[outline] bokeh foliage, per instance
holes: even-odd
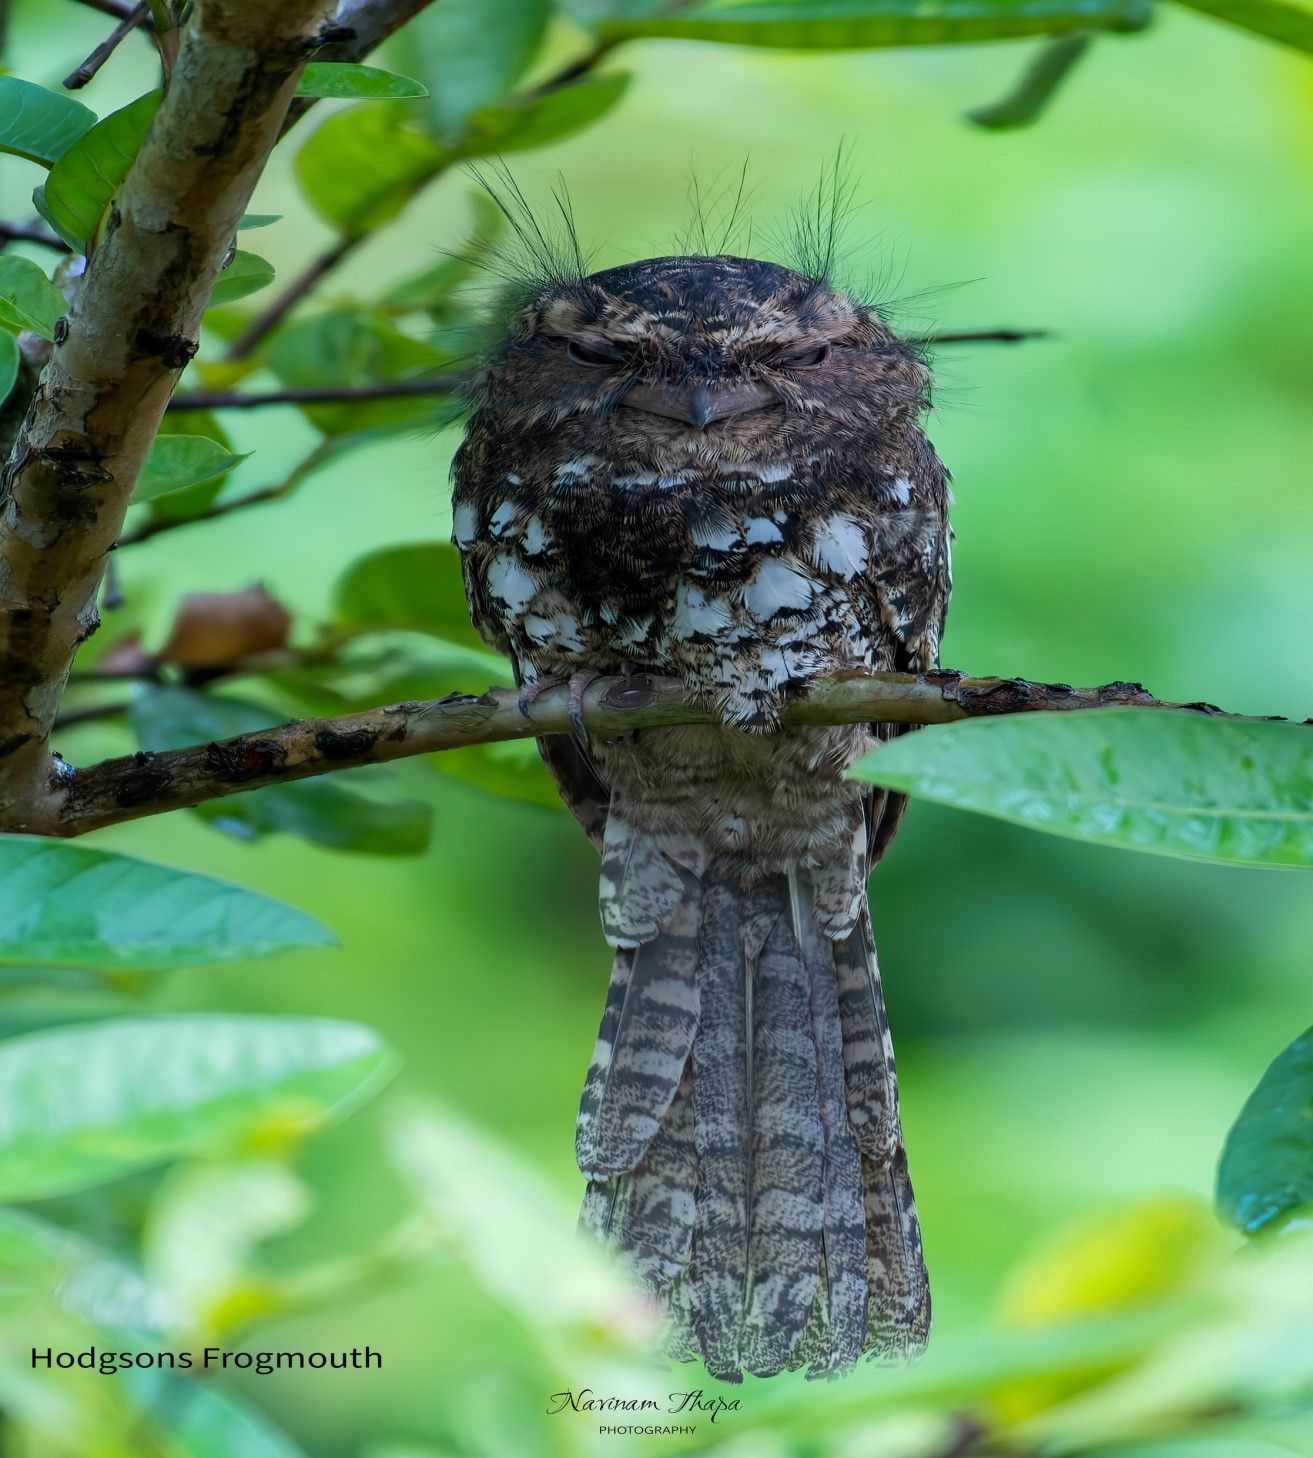
[[[653,1363],[649,1326],[620,1281],[574,1244],[569,1129],[605,975],[589,904],[594,865],[521,742],[236,798],[69,846],[0,844],[0,1080],[10,1112],[0,1144],[4,1444],[13,1455],[228,1454],[385,1458],[645,1450],[934,1458],[951,1453],[1196,1458],[1313,1454],[1313,1256],[1298,1226],[1310,1184],[1308,1047],[1296,1041],[1254,1093],[1225,1149],[1222,1209],[1257,1239],[1245,1245],[1209,1212],[1213,1163],[1258,1068],[1307,1021],[1308,893],[1299,876],[1122,855],[920,805],[873,888],[940,1319],[931,1355],[914,1371],[865,1370],[838,1387],[748,1383],[740,1410],[683,1438],[600,1438],[595,1417],[545,1414],[563,1387],[641,1397],[715,1383]],[[217,291],[184,393],[424,385],[429,394],[171,413],[138,488],[106,629],[85,647],[57,747],[76,760],[508,679],[466,621],[442,498],[456,380],[486,340],[487,254],[506,225],[459,167],[503,154],[544,216],[559,167],[601,263],[663,250],[686,228],[681,172],[698,173],[713,236],[751,149],[753,251],[772,251],[842,138],[871,206],[853,213],[843,269],[913,333],[973,323],[1041,323],[1059,337],[1019,355],[941,353],[935,435],[960,480],[958,586],[946,656],[974,669],[1080,681],[1141,676],[1163,695],[1300,718],[1308,712],[1308,427],[1309,199],[1313,18],[1294,0],[1151,6],[1134,0],[784,0],[673,6],[638,0],[437,0],[369,70],[316,68],[301,90],[322,100],[283,145]],[[927,732],[899,743],[901,781],[921,795],[1127,843],[1169,839],[1203,857],[1306,864],[1309,787],[1300,729],[1189,718],[1182,731],[1134,711],[1078,725],[1082,748],[1028,743],[1068,727],[1027,719]],[[68,3],[17,7],[0,109],[12,153],[3,215],[39,214],[73,248],[88,246],[155,105],[148,50],[121,51],[76,104],[55,83],[105,28]],[[383,1349],[383,1374],[105,1376],[33,1369],[28,1350],[206,1346]],[[17,331],[49,338],[77,274],[21,242],[0,254],[0,380],[21,384]],[[130,852],[263,887],[288,904],[131,858]],[[1175,822],[1149,792],[1171,777],[1199,824]],[[388,1043],[405,1056],[400,1088],[341,1124],[396,1068]],[[271,305],[309,267],[323,277],[284,315]],[[1149,785],[1124,804],[1126,761]],[[1286,831],[1254,834],[1256,811]]]

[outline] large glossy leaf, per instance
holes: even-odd
[[[406,119],[406,108],[380,108],[361,103],[332,115],[314,131],[295,157],[294,169],[305,198],[323,218],[349,234],[369,232],[396,217],[420,187],[456,159],[454,153],[436,143]]]
[[[916,795],[1068,837],[1164,854],[1261,866],[1313,866],[1313,729],[1296,724],[1215,718],[1196,712],[1130,708],[1010,715],[930,727],[898,739],[860,760],[853,775]]]
[[[452,140],[460,135],[466,118],[476,109],[505,97],[530,63],[540,47],[551,8],[549,0],[444,0],[422,12],[413,25],[413,35],[432,97],[431,108],[441,134]]]
[[[356,560],[339,579],[334,592],[334,616],[339,626],[350,633],[385,628],[428,633],[478,650],[486,647],[472,625],[464,592],[459,555],[454,547],[444,542],[427,542],[386,548]]]
[[[53,339],[55,324],[66,311],[67,305],[63,295],[49,280],[39,266],[30,260],[14,255],[0,256],[0,321],[14,328],[31,331],[47,339]]]
[[[1043,34],[1062,34],[1094,28],[1133,28],[1144,24],[1149,10],[1145,0],[814,0],[759,0],[752,4],[674,10],[670,12],[602,20],[597,27],[600,34],[615,40],[649,37],[667,37],[790,49],[851,49],[919,45],[959,44]]]
[[[429,344],[399,331],[385,316],[356,308],[344,307],[330,309],[282,328],[265,349],[265,361],[286,386],[304,388],[319,386],[366,386],[394,380],[418,378],[450,368],[450,358]],[[356,434],[382,427],[433,419],[436,396],[304,406],[306,416],[324,435]]]
[[[0,404],[6,399],[12,390],[21,365],[21,355],[16,336],[5,329],[0,329]]]
[[[341,62],[312,62],[304,67],[296,91],[298,97],[346,99],[410,99],[426,97],[429,93],[422,83],[386,70],[355,63]]]
[[[200,805],[195,812],[230,834],[249,840],[270,831],[281,831],[329,848],[376,854],[414,854],[427,846],[432,811],[425,802],[414,800],[380,801],[355,790],[339,775],[276,785]],[[143,693],[133,702],[129,718],[143,748],[159,750],[218,740],[266,728],[282,716],[259,703],[169,686]],[[374,776],[367,770],[353,772],[352,778]]]
[[[110,969],[157,969],[249,958],[297,947],[330,945],[335,940],[327,928],[309,915],[242,887],[79,844],[14,836],[0,836],[0,965],[89,966]]]
[[[186,1153],[235,1148],[260,1137],[307,1132],[369,1098],[394,1072],[394,1057],[375,1031],[355,1024],[320,1018],[215,1015],[116,1019],[23,1035],[0,1042],[0,1200],[27,1200],[87,1188]]]
[[[14,76],[0,76],[0,150],[49,166],[55,162],[96,123],[96,113],[79,102]]]
[[[1217,1201],[1220,1216],[1251,1235],[1293,1211],[1313,1203],[1313,1028],[1287,1047],[1268,1068],[1227,1136],[1218,1172]]]
[[[210,297],[210,306],[232,303],[260,290],[273,282],[275,275],[274,266],[260,255],[244,250],[235,250],[230,262],[220,273]]]
[[[132,494],[132,503],[138,504],[190,488],[206,482],[219,481],[250,454],[234,454],[214,440],[202,435],[162,434],[153,442]]]
[[[78,250],[85,250],[96,232],[106,207],[126,176],[159,105],[162,93],[153,91],[101,120],[65,152],[52,168],[42,191],[42,213],[65,241]]]
[[[1301,0],[1178,0],[1181,4],[1230,23],[1264,37],[1293,47],[1307,53],[1313,53],[1313,7]]]
[[[469,116],[465,135],[458,144],[462,155],[472,157],[530,149],[545,145],[590,125],[617,104],[628,87],[629,72],[613,72],[589,77],[539,96],[512,103],[490,105],[478,109]]]

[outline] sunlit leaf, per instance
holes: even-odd
[[[535,148],[557,140],[589,125],[614,107],[625,93],[630,77],[628,72],[614,72],[585,78],[572,84],[521,102],[489,105],[475,111],[468,117],[467,130],[459,145],[462,155],[480,156]]]
[[[161,434],[152,444],[132,494],[132,503],[138,504],[224,477],[238,464],[249,457],[249,453],[235,454],[205,435]]]
[[[1287,1214],[1313,1202],[1313,1028],[1288,1046],[1267,1069],[1226,1138],[1218,1175],[1217,1201],[1221,1217],[1251,1234],[1273,1224]]]
[[[1313,53],[1313,7],[1301,0],[1178,0],[1182,4],[1266,38],[1293,47],[1306,53]]]
[[[413,23],[413,42],[418,48],[432,96],[431,108],[441,134],[452,140],[459,136],[470,113],[505,96],[528,67],[540,47],[551,8],[549,0],[442,0],[441,4],[427,8]]]
[[[350,62],[312,62],[305,65],[295,93],[298,97],[346,99],[409,99],[426,97],[430,93],[422,83],[386,70]]]
[[[464,592],[459,555],[455,548],[444,541],[408,544],[379,550],[355,561],[340,578],[334,590],[334,616],[339,626],[348,633],[374,629],[401,629],[432,634],[472,648],[486,649],[472,624]]]
[[[96,123],[96,113],[74,99],[13,76],[0,76],[0,150],[49,166],[55,162]]]
[[[673,10],[632,17],[603,19],[596,28],[601,35],[614,40],[665,37],[793,49],[851,49],[920,45],[961,44],[1042,34],[1062,34],[1094,28],[1135,28],[1144,24],[1149,10],[1145,0],[814,0],[759,0],[751,4]]]
[[[93,239],[106,208],[126,176],[159,105],[162,93],[156,91],[145,95],[97,123],[62,155],[52,168],[42,191],[44,214],[69,245],[83,251]]]
[[[14,328],[27,330],[47,339],[53,339],[55,324],[68,308],[62,293],[52,284],[36,263],[16,255],[0,255],[0,320]]]
[[[248,840],[270,831],[284,831],[328,848],[375,854],[413,854],[423,850],[428,842],[432,809],[419,800],[381,801],[352,788],[340,771],[335,775],[271,786],[199,805],[195,812],[229,834]],[[142,747],[163,750],[223,739],[269,727],[283,716],[257,703],[175,686],[142,692],[133,702],[129,717]],[[352,778],[375,777],[376,771],[352,771]]]
[[[427,376],[450,367],[449,357],[429,344],[401,332],[385,316],[349,306],[327,310],[283,327],[264,349],[265,362],[287,387],[363,386]],[[433,419],[438,397],[421,396],[302,406],[308,420],[326,435],[354,434],[379,427]]]
[[[406,119],[406,109],[372,107],[362,102],[330,116],[314,131],[296,155],[294,169],[305,198],[324,219],[351,234],[369,232],[397,216],[417,189],[456,159],[454,153],[436,143]]]
[[[371,1097],[394,1071],[394,1057],[373,1029],[322,1018],[243,1016],[213,1014],[112,1020],[21,1035],[0,1043],[0,1200],[25,1200],[87,1188],[186,1153],[234,1148],[263,1135],[305,1133]]]
[[[1313,866],[1313,729],[1296,724],[1215,718],[1191,711],[1112,708],[1089,711],[1017,714],[929,727],[895,740],[861,759],[851,772],[858,778],[1059,835],[1161,854],[1262,866]]]
[[[327,928],[307,914],[242,887],[79,844],[18,836],[0,836],[0,963],[20,966],[45,965],[135,969],[157,969],[249,958],[297,947],[330,945],[335,940]]]
[[[273,265],[255,253],[236,249],[230,263],[220,273],[210,297],[210,306],[232,303],[265,287],[274,280],[275,272]]]
[[[16,381],[21,365],[21,354],[16,336],[5,329],[0,329],[0,403],[7,399]],[[1,312],[4,304],[0,304]]]

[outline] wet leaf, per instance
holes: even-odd
[[[335,939],[325,926],[307,914],[242,887],[79,844],[16,836],[0,836],[0,964],[98,967],[105,969],[158,969],[242,959],[299,947],[330,945]]]
[[[929,727],[902,737],[864,757],[851,770],[855,777],[1062,836],[1154,853],[1259,866],[1313,866],[1313,728],[1297,724],[1216,718],[1189,711],[1114,708],[1075,712],[1015,714]]]

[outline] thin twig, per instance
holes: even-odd
[[[364,241],[365,234],[349,234],[343,236],[302,271],[284,291],[230,345],[226,356],[227,360],[236,361],[247,358],[293,308],[330,272]]]
[[[20,241],[32,243],[66,253],[71,251],[64,241],[37,223],[21,224],[13,222],[0,221],[0,248],[10,242]]]
[[[32,830],[70,837],[104,826],[186,807],[239,792],[344,769],[471,745],[572,732],[568,690],[564,686],[548,690],[523,708],[516,690],[495,687],[481,695],[453,694],[441,700],[404,703],[331,719],[298,721],[186,749],[129,756],[73,771],[64,766],[52,786],[54,812]],[[1002,713],[1076,710],[1120,705],[1148,708],[1193,709],[1215,716],[1223,711],[1204,704],[1179,705],[1157,700],[1138,684],[1119,682],[1088,689],[942,672],[923,676],[849,671],[813,680],[783,714],[785,724],[938,723]],[[583,694],[583,722],[591,733],[606,740],[640,727],[718,722],[718,714],[688,697],[678,681],[641,676],[598,679]]]
[[[66,90],[77,90],[89,83],[127,35],[148,19],[150,11],[147,0],[140,1],[125,15],[107,38],[97,46],[83,62],[63,80],[62,85]]]
[[[464,386],[467,377],[459,375],[445,375],[428,378],[382,382],[375,385],[297,388],[258,393],[196,391],[173,397],[167,408],[171,412],[204,411],[223,409],[254,409],[269,406],[371,401],[455,393]]]
[[[122,0],[77,0],[78,3],[118,19],[124,18],[130,13],[134,6]]]
[[[529,89],[525,94],[525,99],[536,99],[560,89],[587,75],[621,43],[618,38],[598,40],[588,51]]]
[[[1001,329],[948,332],[909,337],[907,343],[917,347],[926,347],[949,343],[973,343],[977,342],[1018,343],[1036,339],[1046,339],[1054,337],[1051,330],[1043,329],[999,328]]]

